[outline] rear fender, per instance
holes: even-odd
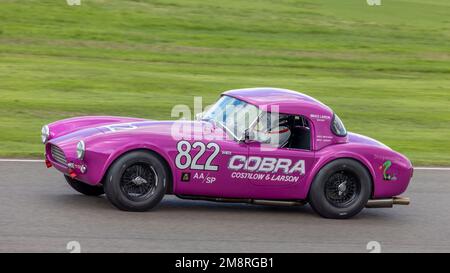
[[[347,158],[357,161],[363,165],[369,172],[371,177],[372,189],[372,196],[375,191],[375,182],[374,184],[375,171],[369,161],[369,160],[358,154],[353,152],[347,152],[341,151],[343,152],[338,152],[333,154],[329,156],[320,157],[306,179],[307,183],[304,184],[302,192],[306,193],[304,197],[307,198],[311,186],[315,178],[318,173],[324,166],[333,161],[338,159]]]

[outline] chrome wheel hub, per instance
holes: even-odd
[[[344,182],[338,185],[338,195],[340,196],[346,192],[347,188],[347,181]]]
[[[137,177],[132,180],[132,181],[135,185],[139,186],[143,184],[147,184],[149,182],[143,178],[139,176],[137,176]]]
[[[358,197],[361,190],[360,182],[357,176],[351,172],[342,170],[343,171],[338,171],[330,176],[325,183],[324,193],[327,200],[333,206],[342,208],[350,206]]]
[[[138,162],[128,167],[124,172],[121,177],[120,186],[121,190],[128,199],[134,201],[138,202],[146,200],[153,196],[158,184],[158,178],[157,174],[155,170],[151,165],[146,162]]]

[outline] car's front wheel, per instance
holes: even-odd
[[[146,211],[154,207],[160,202],[164,195],[167,187],[166,183],[168,175],[168,171],[160,158],[156,155],[150,152],[144,151],[135,151],[124,155],[114,162],[108,172],[104,186],[107,198],[113,205],[122,210],[131,211]]]
[[[317,174],[311,186],[309,196],[309,202],[313,209],[320,215],[325,218],[344,219],[349,218],[357,214],[364,208],[367,203],[372,191],[372,187],[371,176],[365,167],[360,163],[351,159],[338,159],[324,166]]]
[[[101,185],[99,186],[88,185],[88,184],[78,181],[66,175],[64,177],[69,185],[78,192],[88,196],[97,196],[101,195],[105,193],[103,188]]]

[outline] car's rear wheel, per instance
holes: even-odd
[[[158,156],[150,152],[144,151],[136,151],[127,154],[118,159],[111,167],[108,172],[104,185],[107,198],[113,205],[122,210],[131,211],[146,211],[157,205],[161,200],[166,192],[168,172],[164,164]]]
[[[64,177],[69,185],[78,192],[88,196],[97,196],[101,195],[105,193],[103,188],[101,185],[97,186],[87,184],[76,180],[66,175]]]
[[[366,205],[372,191],[372,187],[371,176],[365,167],[360,163],[351,159],[339,159],[329,163],[322,168],[316,176],[311,186],[309,194],[309,202],[313,209],[320,215],[325,218],[344,219],[349,218],[359,213]]]

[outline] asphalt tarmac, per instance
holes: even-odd
[[[322,219],[307,205],[303,207],[273,207],[242,204],[229,204],[182,200],[172,196],[166,196],[158,207],[151,212],[137,213],[119,211],[110,204],[105,197],[87,197],[77,193],[67,185],[62,175],[53,169],[49,170],[40,162],[0,162],[0,252],[68,252],[79,247],[81,252],[364,252],[368,252],[372,245],[384,252],[450,252],[450,170],[416,170],[409,188],[404,195],[411,198],[411,205],[384,209],[365,209],[357,216],[349,220],[336,220]]]

